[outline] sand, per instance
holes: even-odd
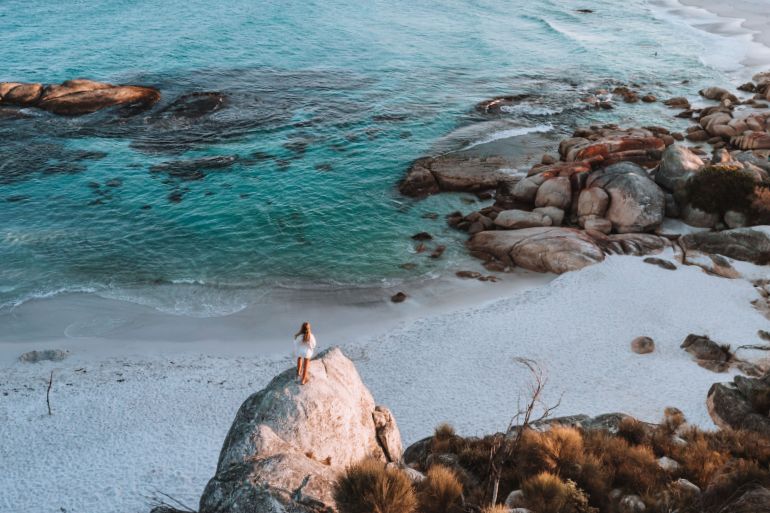
[[[462,435],[476,435],[504,429],[518,399],[526,396],[528,376],[513,360],[521,356],[538,360],[549,377],[545,398],[551,404],[561,400],[557,415],[624,411],[653,422],[667,405],[681,408],[690,421],[705,428],[713,427],[705,406],[706,391],[713,382],[730,380],[731,374],[715,374],[700,367],[678,346],[688,333],[708,334],[718,341],[735,345],[761,343],[756,333],[770,324],[749,303],[758,296],[750,282],[709,276],[693,266],[668,272],[634,257],[609,257],[604,263],[546,281],[542,285],[508,289],[502,299],[460,306],[400,323],[378,333],[362,323],[349,327],[356,335],[343,345],[378,402],[392,408],[407,444],[429,435],[440,421],[450,421]],[[216,342],[191,350],[182,344],[159,344],[153,349],[142,345],[142,353],[111,355],[80,348],[65,361],[27,364],[6,358],[0,381],[0,512],[33,513],[48,511],[123,513],[147,513],[153,497],[166,492],[194,508],[206,482],[213,474],[223,439],[241,402],[292,363],[289,341],[281,355],[229,354]],[[653,337],[658,347],[652,355],[638,355],[630,351],[629,342],[639,334]],[[46,415],[45,386],[52,369],[55,377],[51,397],[53,416]],[[320,349],[335,342],[328,332],[317,331]],[[19,355],[16,347],[5,344],[1,350]],[[768,276],[767,268],[749,268],[753,272]],[[756,358],[761,355],[740,351],[741,357]]]

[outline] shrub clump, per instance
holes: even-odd
[[[686,193],[690,203],[697,208],[707,212],[723,214],[731,210],[742,212],[748,211],[754,198],[755,183],[752,176],[744,172],[738,167],[726,165],[713,165],[705,168],[689,180],[686,187]]]
[[[417,501],[411,480],[400,470],[388,468],[381,462],[372,459],[368,459],[348,467],[335,484],[333,491],[333,497],[339,513],[412,513],[416,511]]]
[[[463,508],[463,487],[454,471],[442,465],[434,465],[428,470],[426,478],[419,486],[417,495],[420,513],[461,513]]]
[[[543,472],[524,481],[521,488],[527,508],[538,513],[594,513],[598,510],[588,505],[588,500],[584,492],[578,488],[575,483],[569,480],[565,481],[553,474]]]

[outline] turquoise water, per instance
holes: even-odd
[[[562,133],[579,124],[610,121],[636,125],[659,119],[657,107],[623,105],[611,112],[585,110],[579,100],[588,89],[606,84],[632,82],[663,97],[688,91],[721,78],[720,72],[703,64],[704,41],[696,32],[656,19],[644,1],[474,1],[348,1],[214,2],[194,0],[38,2],[6,0],[0,3],[1,80],[56,82],[76,77],[155,86],[162,90],[162,102],[152,111],[124,119],[108,112],[68,120],[30,111],[28,118],[0,118],[0,313],[28,299],[76,289],[143,303],[178,313],[215,316],[238,310],[269,287],[376,286],[445,273],[466,261],[462,236],[445,227],[442,214],[481,207],[471,195],[446,195],[419,202],[400,197],[394,187],[414,158],[461,147],[511,128],[537,128]],[[217,91],[227,95],[226,107],[200,119],[168,118],[159,111],[178,96],[195,91]],[[151,170],[154,166],[212,156],[232,157],[233,165],[207,170],[203,179],[184,180]],[[493,123],[473,113],[473,104],[492,95],[531,92],[530,102]],[[412,233],[428,229],[448,251],[437,261],[415,252]],[[593,8],[594,14],[577,14],[576,8]],[[400,267],[405,261],[419,264],[409,271]]]

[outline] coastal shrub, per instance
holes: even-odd
[[[561,475],[569,477],[575,475],[579,470],[584,458],[584,448],[583,439],[581,433],[575,428],[556,425],[549,430],[541,434],[540,441],[547,465]]]
[[[749,219],[751,225],[766,225],[770,224],[770,182],[763,182],[755,187],[752,201],[750,206]]]
[[[652,449],[648,445],[638,446],[632,446],[625,439],[600,430],[591,430],[584,434],[586,447],[593,454],[608,468],[613,472],[613,487],[627,489],[638,493],[642,493],[654,488],[663,478],[663,473],[658,465]]]
[[[510,510],[506,506],[501,504],[496,504],[498,505],[488,506],[486,507],[481,510],[481,513],[509,513]]]
[[[466,511],[483,511],[491,496],[493,477],[490,472],[490,450],[501,446],[499,497],[504,499],[512,490],[521,489],[530,511],[557,511],[561,501],[566,500],[560,511],[569,512],[595,511],[614,512],[609,493],[618,488],[622,493],[640,495],[647,507],[647,513],[716,513],[719,509],[701,501],[706,496],[722,506],[757,484],[770,487],[770,438],[754,432],[735,430],[703,431],[687,424],[682,411],[668,407],[660,424],[654,425],[628,419],[621,422],[616,433],[604,430],[595,430],[554,425],[545,431],[524,429],[518,438],[499,434],[478,438],[464,438],[454,435],[442,452],[457,455],[457,465],[451,469],[462,485]],[[702,499],[695,499],[690,491],[675,482],[681,477],[703,489]],[[680,467],[672,472],[661,469],[656,460],[663,456],[676,460]],[[757,407],[764,404],[764,397],[756,397]],[[428,501],[420,497],[420,505],[427,505]]]
[[[417,495],[420,513],[461,513],[463,505],[463,487],[454,471],[442,465],[434,465],[428,470],[426,479],[419,485]]]
[[[645,441],[647,434],[647,429],[644,423],[632,417],[625,417],[620,421],[617,434],[631,444],[636,445],[640,445]]]
[[[456,435],[454,427],[447,423],[440,423],[435,429],[433,438],[431,444],[433,452],[440,453],[445,452],[451,448],[451,444]]]
[[[388,468],[381,462],[373,459],[367,459],[347,468],[337,481],[333,489],[333,497],[339,513],[412,513],[416,511],[417,501],[411,480],[401,470]]]
[[[714,165],[705,168],[689,180],[686,186],[686,193],[690,203],[694,206],[707,212],[723,214],[730,210],[745,212],[749,210],[754,194],[755,183],[753,177],[734,166],[720,165]]]
[[[754,487],[767,486],[770,482],[767,471],[760,469],[756,462],[741,459],[731,461],[722,467],[703,492],[703,503],[709,505],[710,511],[719,511],[728,503],[735,498],[736,490],[746,491]]]
[[[588,500],[584,492],[578,488],[575,483],[569,480],[565,481],[553,474],[543,472],[524,481],[521,488],[527,508],[538,513],[586,513],[598,511],[588,505]]]

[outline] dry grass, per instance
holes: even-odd
[[[584,492],[577,487],[573,481],[564,481],[559,477],[549,473],[543,472],[524,481],[521,488],[527,508],[538,513],[588,513],[596,510],[588,506],[588,500]]]
[[[417,501],[411,480],[402,472],[398,470],[385,468],[385,464],[376,460],[368,459],[347,468],[335,484],[333,495],[339,513],[412,513],[416,511]]]
[[[434,465],[428,470],[426,478],[418,487],[417,496],[421,513],[461,513],[463,508],[463,487],[454,471],[444,466]]]
[[[543,432],[528,429],[522,432],[518,444],[500,463],[499,498],[505,498],[512,490],[521,489],[528,509],[540,513],[577,513],[614,512],[617,506],[611,503],[610,492],[615,489],[642,497],[649,513],[716,513],[751,487],[760,486],[770,487],[770,438],[746,431],[704,431],[688,426],[682,412],[672,408],[667,410],[661,423],[655,426],[630,419],[622,420],[616,434],[599,430],[586,430],[556,425]],[[490,457],[492,448],[513,444],[514,438],[500,434],[479,438],[461,438],[448,428],[440,427],[435,440],[430,445],[433,454],[454,454],[457,462],[451,469],[436,464],[427,470],[427,478],[412,495],[413,506],[421,513],[497,511],[492,509],[483,510],[491,498]],[[373,481],[386,482],[384,468],[378,462],[367,479],[345,477],[349,482],[346,496],[366,497],[409,496],[402,485],[400,493],[373,491],[398,488],[371,485]],[[662,455],[679,462],[679,468],[672,471],[662,470],[657,461]],[[675,482],[682,477],[702,489],[700,497]],[[366,512],[391,513],[397,509],[376,509],[374,500],[367,499]],[[340,513],[363,513],[364,509],[339,508]],[[397,510],[402,513],[410,511],[408,498],[406,509]]]

